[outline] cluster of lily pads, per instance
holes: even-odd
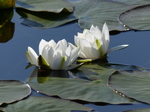
[[[109,49],[108,49],[110,41],[109,35],[109,31],[124,31],[133,29],[138,30],[150,30],[149,25],[145,24],[149,19],[149,0],[124,0],[124,4],[119,0],[107,1],[109,0],[67,0],[69,1],[61,0],[37,0],[37,2],[30,0],[17,0],[15,4],[15,0],[2,0],[0,3],[0,7],[7,8],[15,7],[17,13],[21,15],[23,20],[22,23],[23,24],[38,28],[50,28],[59,26],[71,22],[77,21],[81,28],[85,29],[82,33],[78,33],[74,38],[75,45],[72,44],[63,39],[56,43],[54,40],[47,41],[42,39],[39,44],[39,55],[29,46],[26,54],[27,58],[31,65],[35,65],[36,66],[31,75],[25,83],[14,80],[6,80],[0,81],[0,105],[1,103],[0,111],[5,112],[21,112],[19,111],[46,112],[52,111],[61,112],[69,112],[73,110],[93,112],[93,109],[79,103],[75,102],[76,100],[94,103],[98,102],[112,104],[137,104],[138,101],[150,104],[150,86],[149,88],[150,71],[136,66],[111,64],[100,62],[103,61],[107,61],[107,53],[127,47],[129,45],[122,45]],[[10,29],[13,27],[11,22],[11,28],[9,24],[13,14],[11,13],[7,14],[2,22],[1,27],[1,31],[5,31],[7,29],[2,29],[5,26]],[[37,96],[31,95],[31,88],[37,92],[48,96]],[[137,110],[125,111],[126,112],[137,112],[150,111],[150,109],[141,109]],[[119,14],[119,22],[117,18]],[[102,27],[102,31],[98,29]],[[126,3],[133,3],[131,4],[125,4]],[[109,30],[106,24],[108,24]],[[13,31],[12,29],[7,31]],[[7,34],[5,32],[1,34]]]

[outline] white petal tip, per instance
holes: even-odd
[[[120,50],[125,48],[129,46],[128,44],[124,44],[126,45],[121,45],[114,47],[109,50],[108,51],[107,53],[114,51]]]

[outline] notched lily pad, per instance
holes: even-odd
[[[150,22],[149,24],[150,18],[150,3],[149,5],[139,6],[126,11],[121,14],[120,13],[119,20],[121,23],[122,24],[126,27],[130,29],[139,30],[150,30]]]
[[[37,1],[31,0],[17,0],[17,7],[27,9],[25,10],[35,11],[39,12],[40,11],[44,12],[42,11],[50,12],[59,13],[63,11],[67,12],[71,12],[73,11],[73,7],[70,3],[65,0],[35,0]]]
[[[150,103],[150,80],[149,82],[150,78],[150,72],[133,71],[127,72],[128,71],[123,71],[121,72],[120,72],[116,74],[111,75],[109,82],[110,86],[116,90],[122,93],[128,97],[131,98],[135,99],[142,102],[149,103]]]
[[[26,97],[31,93],[31,89],[29,85],[19,81],[13,80],[0,80],[0,105],[4,103],[11,103],[22,99]]]
[[[86,67],[84,64],[82,68],[81,66],[81,69],[73,71],[70,71],[70,75],[74,78],[68,78],[52,77],[44,76],[44,74],[42,78],[41,74],[39,78],[39,75],[36,80],[33,80],[33,75],[29,82],[27,82],[33,89],[47,95],[54,96],[58,96],[64,99],[75,100],[81,100],[91,102],[101,102],[113,104],[117,104],[132,103],[133,101],[127,98],[115,93],[107,84],[109,76],[115,72],[117,70],[112,69],[108,69],[98,65],[87,65]],[[34,73],[36,73],[35,70]]]
[[[6,108],[0,108],[2,111],[3,112],[71,112],[73,110],[83,111],[87,112],[91,112],[93,109],[90,108],[80,104],[70,101],[60,99],[49,97],[33,96],[30,97],[26,99],[13,104],[8,105]]]
[[[119,24],[118,19],[118,15],[123,12],[131,8],[132,6],[117,2],[106,1],[88,0],[82,0],[78,1],[70,2],[73,3],[75,7],[75,9],[74,13],[75,17],[79,19],[78,22],[81,28],[85,29],[89,29],[90,28],[92,24],[99,27],[100,28],[102,28],[103,24],[106,22],[108,26],[110,31],[115,30],[124,31],[128,30],[127,29],[123,27],[123,26]]]

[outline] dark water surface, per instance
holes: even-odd
[[[27,60],[25,55],[25,51],[26,51],[28,46],[31,46],[37,53],[38,51],[38,46],[40,39],[44,39],[48,41],[52,39],[56,40],[57,41],[64,38],[68,41],[72,43],[73,43],[74,39],[73,39],[77,32],[82,32],[83,30],[79,27],[77,23],[73,23],[59,27],[50,29],[38,29],[25,26],[19,23],[20,19],[19,21],[20,16],[15,13],[13,18],[12,20],[15,24],[15,30],[14,35],[12,39],[5,43],[0,43],[0,52],[1,50],[0,58],[1,65],[0,68],[0,79],[3,80],[9,80],[11,79],[25,81],[30,75],[33,69],[33,68],[28,69],[26,70],[25,68],[27,64]],[[123,32],[119,34],[111,36],[111,40],[110,47],[111,47],[123,44],[129,44],[130,46],[124,50],[118,51],[113,52],[108,54],[108,62],[111,63],[119,64],[134,65],[145,68],[150,68],[150,31],[140,31],[138,32],[130,31],[128,32]],[[127,105],[108,105],[102,106],[91,104],[85,104],[95,109],[98,112],[120,112],[131,109],[146,108],[150,108],[150,105],[145,104]]]

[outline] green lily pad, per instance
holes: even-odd
[[[13,104],[8,105],[6,108],[2,108],[0,109],[4,112],[71,112],[71,110],[78,110],[91,112],[92,110],[92,109],[83,105],[70,101],[60,99],[49,97],[33,96],[30,97],[26,99]]]
[[[119,20],[122,24],[128,28],[136,30],[150,30],[150,22],[149,24],[150,18],[150,5],[146,5],[142,6],[139,6],[126,11],[121,14],[120,13]]]
[[[110,31],[115,30],[124,31],[128,30],[127,29],[123,27],[123,26],[119,24],[118,19],[119,14],[131,8],[132,6],[117,2],[106,1],[88,0],[82,0],[78,1],[70,2],[73,3],[75,7],[74,16],[79,19],[78,22],[81,28],[85,29],[89,29],[90,28],[92,24],[99,27],[100,28],[102,28],[103,24],[106,22],[108,26]]]
[[[150,112],[150,109],[146,109],[148,108],[144,109],[138,109],[132,110],[122,111],[125,112]]]
[[[149,4],[150,2],[149,0],[112,0],[115,1],[122,2],[127,4],[134,5],[142,5]]]
[[[149,82],[150,78],[150,72],[144,72],[136,71],[132,71],[128,72],[125,71],[121,72],[120,72],[116,74],[111,75],[109,82],[110,86],[116,90],[122,93],[126,96],[130,98],[132,98],[142,102],[149,103],[150,103],[150,80]]]
[[[16,4],[15,0],[0,0],[0,9],[3,8],[11,8],[15,7],[15,2]]]
[[[22,99],[26,97],[31,93],[31,89],[28,84],[24,84],[23,82],[12,80],[0,80],[0,105],[4,103],[11,103]]]
[[[144,109],[138,109],[132,110],[122,111],[125,112],[150,112],[150,109],[148,108]]]
[[[36,12],[25,10],[20,8],[16,8],[16,12],[21,16],[22,16],[21,23],[25,25],[37,28],[51,28],[66,24],[66,23],[76,20],[76,18],[75,18],[71,15],[69,14],[71,13],[63,12],[58,13],[42,12]]]
[[[39,11],[37,12],[41,11],[44,12],[42,11],[50,12],[59,13],[63,11],[67,12],[71,12],[73,11],[73,7],[70,3],[65,0],[35,0],[37,1],[31,0],[17,0],[17,7],[26,9],[32,11]]]
[[[107,84],[109,76],[115,72],[117,70],[112,69],[108,69],[98,65],[93,65],[89,67],[80,67],[83,68],[78,70],[75,74],[72,70],[69,74],[75,78],[64,78],[43,76],[37,77],[38,78],[33,80],[33,76],[32,78],[32,82],[27,82],[33,89],[47,95],[54,96],[58,96],[64,99],[77,100],[81,100],[91,102],[103,102],[113,104],[118,104],[131,103],[134,101],[127,98],[120,95],[121,94],[116,94]],[[79,77],[81,78],[83,79],[79,79]]]

